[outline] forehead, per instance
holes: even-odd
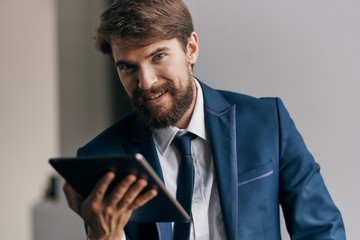
[[[144,41],[143,43],[135,44],[139,46],[131,46],[126,42],[123,41],[119,38],[111,38],[110,45],[111,43],[112,54],[115,60],[132,58],[143,57],[149,56],[151,54],[155,51],[159,49],[165,49],[168,51],[184,51],[182,46],[180,42],[177,38],[173,38],[168,40],[162,40]]]

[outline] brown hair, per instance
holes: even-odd
[[[105,54],[112,54],[110,41],[111,37],[120,38],[123,43],[127,46],[134,47],[142,47],[152,43],[159,39],[166,40],[176,38],[183,44],[185,52],[189,36],[194,30],[191,15],[186,5],[180,0],[116,0],[100,17],[101,22],[96,31],[96,48]]]

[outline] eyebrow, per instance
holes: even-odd
[[[147,54],[146,58],[152,57],[160,52],[167,51],[168,51],[171,49],[167,47],[160,47],[156,49],[148,55]],[[123,60],[118,60],[120,61],[116,61],[115,64],[116,67],[123,65],[134,64],[131,62]]]
[[[126,61],[120,60],[115,62],[115,66],[118,67],[124,65],[126,65],[133,64],[133,63]]]

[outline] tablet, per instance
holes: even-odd
[[[133,211],[130,221],[137,222],[188,222],[190,218],[186,211],[182,207],[178,201],[167,191],[162,181],[141,154],[116,156],[111,157],[107,156],[103,157],[57,158],[50,159],[49,162],[54,168],[74,189],[78,193],[84,197],[88,196],[100,178],[110,171],[114,172],[117,176],[109,187],[109,191],[118,182],[130,173],[135,174],[138,178],[142,178],[148,180],[148,185],[144,191],[154,188],[158,191],[158,195],[144,205]]]

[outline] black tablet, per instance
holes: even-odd
[[[116,174],[116,178],[109,187],[110,188],[130,173],[135,174],[138,178],[142,178],[148,180],[148,185],[144,191],[154,187],[158,192],[157,196],[141,207],[133,211],[130,221],[139,222],[188,222],[190,218],[186,211],[182,207],[178,201],[169,194],[161,180],[141,154],[135,155],[126,156],[102,157],[70,158],[53,158],[48,161],[62,177],[83,197],[87,197],[100,178],[110,171],[112,171]]]

